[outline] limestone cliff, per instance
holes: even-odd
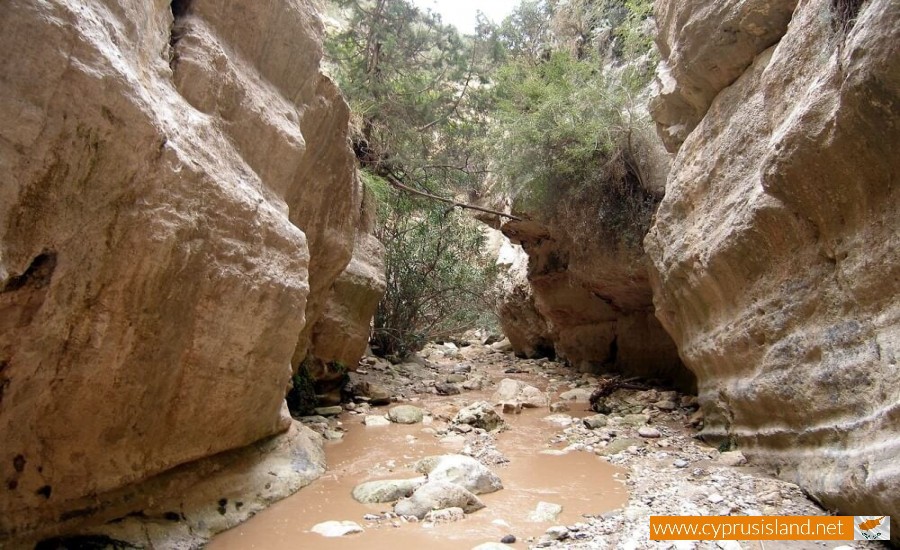
[[[555,349],[552,331],[545,318],[536,307],[534,293],[527,277],[528,255],[520,245],[512,244],[505,236],[498,232],[504,241],[497,251],[497,262],[501,269],[499,274],[496,311],[503,333],[509,340],[514,350],[518,355],[531,358],[555,356]]]
[[[351,261],[334,282],[328,295],[326,304],[311,333],[311,345],[303,366],[314,381],[318,406],[340,405],[347,373],[355,371],[368,345],[373,317],[379,302],[384,295],[386,288],[384,257],[385,252],[383,244],[373,236],[376,211],[373,197],[367,196],[365,201]]]
[[[266,440],[291,428],[283,398],[290,379],[292,358],[304,356],[335,281],[350,262],[359,228],[361,193],[347,139],[348,108],[333,83],[320,73],[322,26],[309,1],[224,2],[209,0],[96,0],[88,2],[10,0],[0,20],[0,123],[0,478],[0,538],[63,533],[86,521],[104,521],[139,512],[156,521],[144,506],[161,494],[172,496],[174,512],[156,509],[206,531],[224,528],[253,512],[257,503],[285,496],[321,472],[321,458],[301,427],[258,448],[287,447],[283,466],[273,466],[282,482],[263,490],[251,481],[274,485],[263,475],[221,488],[225,495],[198,489],[209,501],[185,498],[184,472],[194,467],[208,474],[227,462],[264,470],[267,453],[222,454],[211,463],[198,460]],[[221,506],[242,491],[250,494],[245,506]],[[191,515],[202,505],[219,518],[215,523]]]
[[[781,476],[799,484],[826,505],[847,514],[900,514],[900,390],[897,357],[900,344],[900,188],[900,4],[893,0],[802,0],[798,2],[691,2],[684,0],[659,0],[656,7],[662,23],[658,39],[665,59],[655,111],[663,136],[684,136],[654,226],[644,243],[652,260],[657,316],[672,335],[686,364],[696,373],[706,419],[705,436],[714,441],[731,440],[757,462],[772,465]],[[700,81],[707,101],[695,103],[697,128],[683,122],[683,98],[697,92]]]
[[[527,254],[527,270],[512,270],[502,292],[498,309],[502,327],[517,352],[523,355],[539,355],[551,351],[577,369],[587,372],[620,372],[626,375],[665,379],[687,389],[692,386],[692,376],[683,368],[674,344],[653,315],[651,291],[643,256],[639,248],[622,245],[596,234],[580,239],[572,229],[575,219],[568,218],[545,221],[509,221],[500,226],[503,233]]]

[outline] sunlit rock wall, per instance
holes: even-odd
[[[652,261],[657,315],[674,339],[687,365],[696,373],[706,420],[705,435],[712,441],[730,440],[757,462],[771,465],[782,477],[796,482],[824,504],[847,514],[900,515],[900,367],[896,364],[900,339],[900,188],[900,4],[891,0],[867,0],[858,12],[842,18],[836,14],[857,2],[808,0],[768,3],[765,10],[753,8],[754,2],[696,2],[660,0],[655,8],[663,15],[659,38],[667,71],[712,81],[723,67],[742,68],[735,81],[705,88],[712,101],[679,149],[655,223],[645,243]],[[679,97],[696,91],[688,80],[663,81],[656,113],[681,109]],[[729,17],[753,9],[754,24],[735,35]],[[717,41],[745,40],[747,34],[769,37],[738,48],[715,49]],[[658,117],[664,137],[672,134],[672,118]],[[703,62],[690,65],[696,51],[707,51]],[[740,4],[740,9],[714,16],[725,5]],[[793,14],[786,26],[784,10]]]
[[[135,0],[47,1],[9,0],[0,21],[0,167],[0,477],[0,542],[16,535],[64,532],[80,521],[108,519],[142,510],[148,497],[139,484],[176,467],[264,440],[290,429],[284,401],[293,359],[306,353],[315,320],[322,315],[333,283],[350,261],[359,226],[361,194],[347,140],[348,109],[335,86],[320,73],[322,26],[310,2],[293,0],[247,2]],[[296,489],[321,471],[320,459],[303,430],[285,440],[296,442],[278,491],[260,490],[267,502]],[[256,509],[249,505],[242,511],[229,508],[219,528],[227,527]]]

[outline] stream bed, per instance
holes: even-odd
[[[397,365],[367,357],[353,379],[385,388],[395,402],[376,408],[364,402],[351,405],[337,417],[304,419],[310,426],[335,440],[325,442],[328,469],[322,477],[298,493],[266,509],[247,522],[215,537],[207,547],[211,550],[382,549],[425,548],[429,550],[468,549],[512,535],[517,539],[509,548],[733,550],[844,550],[864,547],[855,542],[791,541],[702,541],[658,542],[649,540],[650,515],[817,515],[828,514],[794,485],[752,465],[738,449],[724,453],[697,440],[697,425],[703,425],[696,398],[664,388],[618,389],[602,402],[603,415],[589,410],[590,391],[606,382],[596,375],[578,373],[554,361],[517,359],[507,352],[478,345],[456,349],[431,344],[417,362]],[[410,522],[392,513],[392,504],[361,504],[351,497],[352,488],[366,481],[417,478],[412,465],[422,457],[459,453],[478,459],[503,481],[503,490],[478,496],[486,507],[452,523]],[[498,402],[498,389],[511,381],[529,386],[547,399],[547,405],[502,415],[507,429],[491,432],[458,424],[453,418],[460,409],[479,401]],[[364,425],[366,417],[383,415],[399,404],[413,405],[424,411],[423,422],[412,424]],[[352,521],[363,531],[334,539],[312,532],[314,526],[327,521]],[[529,517],[541,501],[563,506],[557,517],[536,522]],[[452,395],[437,395],[453,385]]]
[[[341,441],[325,443],[328,469],[323,477],[295,495],[271,507],[247,522],[219,536],[207,547],[211,550],[280,549],[312,548],[333,549],[365,548],[374,550],[404,548],[454,549],[468,548],[512,534],[521,539],[541,536],[550,525],[584,522],[583,514],[598,515],[620,507],[627,501],[623,469],[614,466],[592,453],[562,453],[563,443],[548,444],[555,427],[544,421],[547,410],[524,409],[521,414],[504,416],[509,428],[496,436],[496,449],[510,461],[490,467],[501,479],[505,488],[494,493],[478,495],[487,507],[455,523],[439,523],[429,527],[421,523],[408,523],[398,519],[367,522],[362,519],[367,514],[380,514],[391,509],[389,504],[360,504],[351,497],[352,488],[362,482],[383,479],[404,479],[419,476],[409,466],[423,457],[460,452],[465,444],[462,440],[445,443],[435,437],[431,424],[364,426],[360,415],[340,415],[346,433]],[[329,520],[354,521],[363,526],[365,532],[338,538],[325,538],[309,530],[315,525]],[[563,510],[554,522],[531,522],[527,516],[542,501],[561,505]],[[461,400],[434,395],[413,403],[427,410],[450,406]],[[585,402],[573,406],[569,414],[575,417],[591,414]],[[466,393],[465,402],[489,398],[488,391]],[[517,375],[517,379],[544,386],[547,381],[531,376]]]

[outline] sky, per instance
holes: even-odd
[[[463,33],[473,33],[476,21],[476,14],[479,10],[496,23],[500,23],[522,0],[411,0],[415,5],[424,8],[430,8],[441,15],[443,22],[454,25]]]

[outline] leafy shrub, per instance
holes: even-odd
[[[486,296],[496,276],[496,268],[485,252],[485,237],[482,228],[473,220],[457,210],[444,205],[396,194],[382,212],[376,235],[386,246],[387,291],[377,309],[374,324],[373,348],[380,354],[404,356],[420,349],[429,341],[450,337],[480,325],[493,306],[490,297]]]
[[[292,387],[286,397],[287,404],[292,414],[296,416],[304,416],[312,414],[317,404],[315,382],[304,363],[298,368],[298,372],[292,377]]]
[[[597,58],[578,59],[569,52],[555,52],[545,61],[536,65],[514,62],[500,70],[496,89],[499,96],[497,123],[490,137],[493,157],[517,209],[549,217],[559,214],[587,218],[585,227],[603,230],[611,237],[633,244],[638,243],[645,233],[659,198],[649,191],[641,167],[638,134],[648,121],[632,107],[637,82],[630,82],[623,71],[614,77],[605,75]]]

